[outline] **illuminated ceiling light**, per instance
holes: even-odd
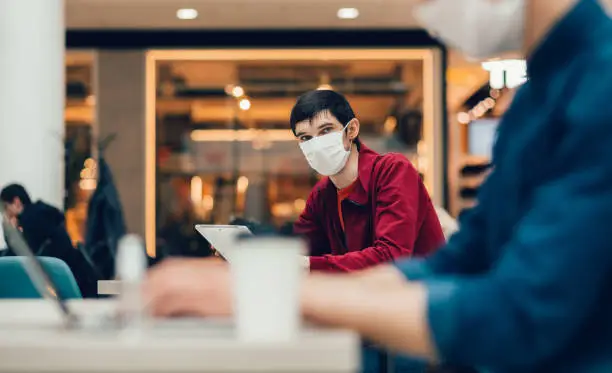
[[[203,182],[201,178],[197,176],[195,176],[191,179],[190,188],[191,200],[193,203],[200,204],[202,201],[202,192]]]
[[[94,179],[83,179],[79,181],[79,187],[81,190],[90,191],[95,190],[97,186],[97,181]]]
[[[473,112],[475,117],[478,118],[482,117],[486,112],[486,109],[485,109],[480,106],[478,106],[471,111]]]
[[[92,169],[96,167],[96,161],[92,158],[87,158],[84,163],[84,167],[87,168]]]
[[[322,84],[316,89],[319,90],[333,90],[333,87],[331,85],[327,84]]]
[[[471,118],[469,114],[465,112],[462,112],[458,114],[457,117],[458,122],[464,124],[468,124],[471,120]]]
[[[238,178],[237,183],[237,189],[238,193],[242,194],[245,193],[248,188],[249,182],[248,178],[246,176],[242,176]]]
[[[197,18],[198,16],[198,11],[194,9],[188,8],[178,9],[176,15],[178,19],[183,20],[193,20]]]
[[[484,113],[485,112],[490,108],[484,103],[486,102],[482,101],[477,105],[478,110]]]
[[[207,211],[209,211],[213,209],[214,205],[214,198],[210,195],[204,195],[202,199],[202,208]]]
[[[512,89],[521,85],[527,81],[527,68],[525,60],[520,60],[513,59],[509,60],[495,60],[487,61],[482,63],[482,68],[490,73],[490,86],[495,89],[499,89],[508,88]]]
[[[248,111],[251,107],[251,103],[249,99],[243,98],[245,99],[240,100],[239,105],[240,109],[244,111]]]
[[[483,101],[485,106],[487,109],[491,109],[495,107],[496,103],[496,102],[493,98],[489,97]]]
[[[340,8],[337,13],[337,17],[340,19],[354,19],[358,18],[359,14],[359,10],[355,8]]]
[[[236,97],[234,98],[239,98],[243,96],[244,96],[245,92],[244,89],[240,86],[234,86],[231,91],[232,96]]]
[[[490,73],[490,78],[489,85],[494,89],[501,89],[505,87],[505,74],[503,70],[499,70],[495,69],[497,70],[491,70]]]

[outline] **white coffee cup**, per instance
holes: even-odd
[[[239,239],[236,249],[232,253],[232,260],[230,264],[232,276],[234,300],[234,312],[238,337],[241,341],[250,342],[287,342],[297,337],[301,324],[300,299],[301,280],[305,273],[302,260],[306,248],[302,240],[275,236],[258,236]]]

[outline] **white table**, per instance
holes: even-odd
[[[97,282],[98,294],[101,295],[119,295],[120,293],[120,281],[116,280],[101,280]]]
[[[359,339],[353,332],[307,329],[296,342],[277,344],[248,344],[237,341],[230,326],[174,327],[147,331],[144,338],[135,341],[127,338],[119,332],[95,330],[67,331],[58,327],[60,319],[59,313],[49,301],[34,300],[30,301],[0,301],[0,372],[93,372],[97,373],[116,372],[262,372],[357,372],[359,363]],[[78,314],[100,314],[115,308],[114,301],[72,301],[69,306]]]

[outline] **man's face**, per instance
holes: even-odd
[[[14,198],[12,202],[4,202],[4,206],[5,214],[10,218],[15,218],[19,216],[23,211],[23,205],[20,199],[16,197],[17,198]]]
[[[296,136],[299,142],[305,142],[315,137],[321,136],[335,132],[341,132],[348,123],[341,123],[328,111],[324,111],[315,116],[312,120],[305,120],[297,123],[295,128]],[[359,123],[357,119],[354,119],[349,122],[347,129],[348,135],[344,137],[344,141],[345,149],[349,149],[351,142],[358,136],[359,130]]]

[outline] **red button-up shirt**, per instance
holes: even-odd
[[[430,198],[417,171],[405,156],[392,153],[381,156],[361,143],[359,154],[358,181],[347,199],[341,202],[344,225],[343,231],[338,212],[337,189],[329,178],[322,179],[313,189],[309,197],[304,211],[294,226],[294,232],[305,236],[310,245],[310,270],[344,272],[359,270],[385,262],[390,262],[401,257],[423,256],[440,247],[444,242],[443,232]]]

